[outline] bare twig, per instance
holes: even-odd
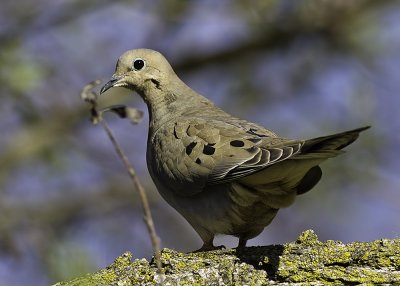
[[[104,119],[100,119],[100,123],[106,132],[114,147],[118,155],[123,162],[125,166],[134,185],[138,192],[143,206],[144,214],[144,220],[146,224],[152,243],[153,248],[155,252],[157,266],[160,273],[161,273],[160,248],[160,240],[156,233],[156,232],[149,205],[146,193],[133,167],[124,153],[119,144],[116,140],[111,130],[108,125]]]
[[[95,86],[99,85],[101,81],[97,80],[90,83],[83,88],[81,94],[82,99],[89,103],[91,106],[91,119],[93,123],[100,123],[113,145],[116,152],[122,161],[139,195],[142,205],[144,213],[144,219],[151,241],[154,253],[155,253],[155,259],[158,271],[158,274],[162,274],[161,256],[160,249],[160,240],[156,232],[149,204],[146,193],[137,175],[135,170],[120,146],[107,123],[102,116],[103,111],[107,111],[111,110],[123,117],[131,117],[127,114],[129,110],[134,114],[133,118],[129,118],[134,122],[138,122],[138,114],[143,114],[139,111],[135,112],[133,109],[125,108],[127,112],[123,112],[123,115],[121,115],[121,106],[117,106],[116,108],[108,108],[102,111],[97,110],[97,94],[92,91]],[[161,285],[163,285],[161,275],[159,280]]]

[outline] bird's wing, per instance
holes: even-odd
[[[268,136],[269,132],[257,129],[252,125],[246,126],[234,124],[216,120],[207,120],[200,118],[191,118],[174,123],[172,140],[176,141],[175,146],[180,145],[184,148],[184,152],[176,152],[183,155],[181,159],[177,153],[176,164],[176,170],[169,170],[170,172],[180,174],[197,183],[197,186],[213,185],[232,181],[244,177],[261,170],[268,166],[287,159],[298,153],[304,141],[283,139],[278,137]]]

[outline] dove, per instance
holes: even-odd
[[[163,199],[185,218],[202,239],[204,245],[197,251],[207,251],[224,247],[214,246],[213,239],[218,234],[232,235],[239,238],[238,248],[244,248],[248,240],[257,236],[271,223],[280,208],[288,207],[294,202],[296,197],[309,191],[319,182],[322,174],[319,164],[344,152],[342,149],[352,143],[359,137],[359,133],[369,128],[368,126],[340,133],[306,140],[296,139],[286,139],[259,125],[233,116],[224,111],[208,99],[194,91],[178,77],[169,63],[161,53],[148,49],[135,49],[122,53],[117,62],[115,72],[107,83],[101,89],[100,94],[113,87],[123,87],[138,93],[147,104],[149,115],[149,129],[147,141],[146,161],[150,175]]]

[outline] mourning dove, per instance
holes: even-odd
[[[232,235],[239,238],[238,247],[245,247],[247,241],[261,233],[266,226],[270,224],[280,208],[287,207],[293,203],[297,195],[307,192],[315,186],[320,179],[322,174],[319,164],[342,153],[342,149],[357,139],[360,132],[370,127],[360,128],[337,134],[305,140],[293,140],[280,137],[273,132],[257,124],[232,116],[216,106],[209,100],[188,87],[175,73],[163,55],[156,51],[147,49],[138,49],[125,52],[118,60],[115,72],[110,81],[102,87],[101,94],[112,87],[124,87],[138,93],[147,104],[150,117],[146,159],[149,172],[161,196],[189,222],[202,239],[203,245],[198,251],[212,250],[220,247],[214,246],[213,241],[216,234]]]

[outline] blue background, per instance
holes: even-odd
[[[294,240],[302,230],[312,228],[321,240],[363,241],[398,237],[400,232],[400,159],[400,6],[398,1],[250,1],[245,3],[241,1],[93,1],[3,0],[0,15],[0,265],[0,285],[45,285],[105,267],[124,251],[132,251],[135,258],[149,258],[152,252],[138,197],[123,167],[102,129],[89,123],[87,107],[79,97],[80,89],[88,82],[97,78],[107,80],[112,75],[117,58],[128,49],[145,47],[159,50],[168,58],[179,76],[190,86],[230,113],[264,125],[286,138],[308,138],[368,125],[373,126],[343,155],[323,164],[323,179],[313,191],[299,197],[294,205],[281,211],[269,227],[258,237],[249,241],[249,246],[283,243]],[[136,169],[148,193],[157,230],[163,246],[181,251],[190,251],[200,247],[201,241],[186,221],[161,199],[149,177],[145,163],[145,147],[147,136],[147,111],[145,121],[135,126],[110,114],[106,118]],[[146,106],[136,94],[115,89],[110,97],[101,99],[104,105],[124,102],[146,111]],[[238,242],[235,238],[221,236],[216,242],[234,248]]]

